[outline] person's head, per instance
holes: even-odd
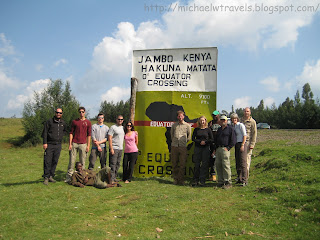
[[[244,110],[244,116],[245,118],[249,118],[251,115],[251,111],[249,107],[246,107]]]
[[[85,111],[86,111],[84,107],[79,107],[78,111],[80,116],[80,118],[84,118],[85,116]]]
[[[126,133],[130,131],[134,131],[134,126],[132,122],[128,122],[125,127],[125,131]]]
[[[222,115],[221,117],[220,115],[220,124],[222,127],[226,127],[227,126],[227,122],[228,120],[226,115]]]
[[[104,120],[104,114],[103,113],[99,113],[97,119],[99,124],[103,124]]]
[[[231,121],[234,125],[235,124],[238,122],[240,122],[238,115],[235,113],[233,113],[230,115]]]
[[[123,124],[124,119],[122,115],[118,115],[116,121],[117,125],[119,126]]]
[[[206,128],[208,125],[207,120],[205,116],[202,116],[198,118],[197,123],[198,127],[202,128]]]
[[[82,169],[82,163],[80,162],[76,162],[75,165],[75,167],[77,171],[81,171]]]
[[[63,112],[61,108],[57,108],[55,112],[55,117],[56,119],[60,119],[62,116]]]
[[[177,110],[177,118],[179,122],[182,122],[183,121],[185,116],[183,111],[179,110],[178,112]]]
[[[219,111],[215,110],[212,114],[212,115],[214,122],[218,122],[220,118],[220,114]]]

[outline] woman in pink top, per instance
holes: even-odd
[[[124,152],[123,167],[123,180],[126,184],[127,183],[131,182],[135,164],[137,160],[138,154],[138,147],[137,149],[138,141],[138,134],[134,129],[134,125],[130,122],[128,122],[125,127],[125,134],[124,138],[125,144]]]

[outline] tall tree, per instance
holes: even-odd
[[[23,124],[25,132],[25,135],[23,139],[23,144],[26,146],[35,145],[41,142],[41,136],[43,129],[43,123],[48,119],[54,117],[54,111],[58,108],[62,108],[63,112],[63,118],[70,128],[72,120],[78,116],[78,111],[79,103],[76,99],[71,93],[70,83],[67,81],[64,85],[63,80],[60,79],[56,80],[51,80],[47,87],[43,91],[39,93],[35,92],[32,99],[25,103],[23,110]]]

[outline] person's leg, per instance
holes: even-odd
[[[223,150],[224,152],[223,148],[219,148],[221,147],[217,148],[216,153],[216,158],[215,163],[216,167],[216,171],[218,178],[218,185],[221,186],[224,184],[223,177],[223,168],[222,164],[223,158]]]
[[[48,146],[46,150],[44,152],[44,172],[43,177],[45,178],[49,178],[50,176],[50,172],[52,165],[51,167],[52,163],[53,153],[54,152],[51,144],[48,144]]]
[[[69,152],[69,160],[68,169],[66,177],[66,182],[70,182],[71,180],[72,174],[73,176],[75,162],[77,153],[78,151],[78,144],[76,143],[72,143],[72,148]]]
[[[107,175],[106,177],[107,173],[107,168],[104,168],[100,170],[96,175],[94,186],[95,187],[101,189],[107,188],[107,180],[106,182]]]
[[[123,176],[122,180],[124,181],[128,180],[129,176],[129,161],[130,153],[124,153],[123,164]]]
[[[115,151],[113,155],[110,152],[109,155],[109,166],[111,169],[111,180],[113,183],[116,178],[116,170],[117,156]]]
[[[231,174],[230,159],[230,151],[226,151],[224,147],[223,150],[222,155],[222,166],[223,176],[223,180],[225,184],[232,184],[231,178]]]
[[[209,147],[206,147],[202,149],[201,156],[201,161],[202,163],[200,169],[200,182],[202,185],[205,184],[206,179],[207,177],[209,161],[210,156],[210,152]]]
[[[94,169],[96,160],[97,158],[97,154],[98,150],[96,149],[91,149],[91,152],[89,158],[89,165],[88,169],[90,169],[90,170]]]
[[[185,147],[179,147],[179,165],[178,170],[179,168],[178,175],[178,183],[183,184],[184,182],[185,169],[187,157],[187,148]]]
[[[130,154],[129,167],[128,172],[128,176],[127,181],[128,179],[130,183],[132,181],[132,177],[134,170],[135,165],[138,157],[138,152],[135,152]]]
[[[177,184],[178,180],[178,170],[179,172],[178,165],[179,155],[178,148],[173,146],[171,146],[171,154],[172,170],[172,176],[174,180],[174,183]]]
[[[195,170],[194,169],[193,184],[197,184],[199,181],[200,173],[200,169],[201,153],[201,149],[199,147],[195,147],[194,149],[194,153],[193,158]]]
[[[54,145],[54,151],[53,155],[51,168],[50,171],[50,181],[55,182],[53,179],[54,175],[55,177],[55,172],[59,159],[61,151],[62,146],[60,145],[62,144],[57,144],[59,145]]]
[[[85,169],[85,165],[87,154],[86,150],[87,146],[87,144],[79,144],[79,160],[82,164],[84,170]]]
[[[100,161],[101,169],[105,168],[106,167],[106,163],[107,151],[105,146],[100,153]]]
[[[249,173],[251,162],[252,152],[252,148],[251,150],[249,145],[248,143],[247,150],[247,180],[249,177]]]
[[[240,152],[239,160],[240,166],[240,170],[241,172],[240,177],[240,181],[245,184],[247,183],[247,174],[248,176],[247,171],[247,147],[245,143],[244,150],[243,152]]]
[[[240,153],[241,144],[243,143],[236,143],[235,148],[235,157],[236,165],[237,177],[237,181],[238,183],[241,182],[241,176],[240,178],[241,172],[241,168],[240,159],[241,151]]]
[[[115,179],[118,175],[118,170],[119,170],[122,157],[122,150],[115,150],[115,155],[117,155],[115,171]]]

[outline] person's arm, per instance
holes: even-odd
[[[138,147],[138,133],[139,132],[135,131],[135,143]]]
[[[72,145],[73,135],[71,132],[69,135],[69,150],[73,149],[72,148]]]
[[[210,128],[207,128],[208,135],[208,139],[206,141],[206,145],[210,145],[209,146],[213,143],[213,136],[212,132]]]
[[[43,135],[43,149],[46,150],[48,145],[47,146],[47,142],[48,128],[49,128],[48,125],[48,121],[44,123]]]
[[[113,155],[114,155],[114,150],[112,144],[112,135],[108,135],[109,149],[110,154]]]
[[[255,146],[257,135],[257,129],[256,122],[254,121],[252,121],[252,127],[251,131],[250,135],[251,133],[250,144],[250,149],[253,149]]]
[[[230,150],[236,143],[236,138],[235,131],[232,126],[231,128],[230,126],[230,128],[229,132],[230,130],[229,139],[229,144],[226,148],[229,152]]]
[[[87,143],[86,152],[89,152],[91,139],[91,136],[87,136]]]
[[[191,127],[188,123],[187,134],[187,142],[189,142],[190,141],[192,136],[191,135]]]
[[[82,184],[83,183],[78,182],[76,177],[76,173],[75,172],[72,176],[71,181],[71,185],[72,185],[76,187],[81,187],[82,188],[86,186]]]

